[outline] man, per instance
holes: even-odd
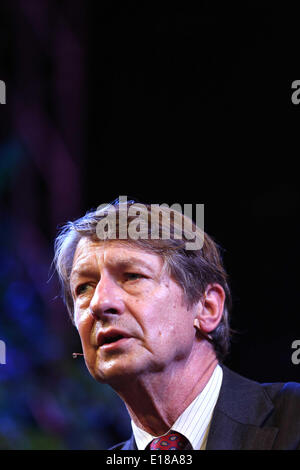
[[[222,362],[228,350],[230,330],[228,317],[231,303],[227,278],[217,244],[197,226],[185,224],[187,218],[177,211],[151,205],[137,205],[132,201],[122,204],[117,201],[110,205],[91,212],[75,222],[69,222],[61,231],[56,241],[55,263],[63,288],[63,294],[69,313],[80,335],[85,362],[90,373],[98,382],[109,384],[126,404],[131,420],[133,433],[129,440],[111,448],[123,450],[168,449],[300,449],[300,385],[294,383],[262,385],[239,376],[225,367]],[[187,242],[193,238],[197,241],[195,249],[187,249]]]

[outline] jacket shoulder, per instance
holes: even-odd
[[[287,449],[291,448],[296,449],[300,449],[300,384],[293,382],[282,383],[280,389],[272,398],[274,406],[274,411],[270,421],[271,423],[279,428],[279,432],[275,444],[275,448],[282,448]],[[270,394],[274,394],[274,386],[271,384],[263,384],[267,393]]]
[[[290,408],[290,407],[294,408],[295,405],[297,405],[300,413],[300,383],[292,382],[287,382],[285,383],[265,383],[261,384],[261,385],[270,398],[274,404],[276,408]]]
[[[132,434],[130,438],[126,441],[116,444],[110,447],[108,450],[137,450],[137,449],[133,434]]]
[[[295,382],[287,382],[261,383],[242,376],[223,366],[224,377],[220,397],[217,404],[223,411],[228,413],[237,420],[244,423],[260,425],[265,421],[270,419],[275,413],[276,421],[280,421],[283,416],[291,416],[292,419],[300,420],[300,384]]]
[[[123,450],[123,448],[125,445],[127,441],[126,441],[119,443],[107,449],[110,450]]]
[[[217,434],[221,422],[225,422],[226,426],[244,426],[249,432],[255,430],[256,433],[260,432],[264,433],[275,434],[273,443],[269,441],[267,448],[278,449],[300,449],[300,384],[295,382],[288,382],[260,383],[244,377],[223,366],[223,381],[218,401],[215,410],[215,419],[212,423],[211,429]],[[216,448],[216,445],[223,445],[219,435],[219,440],[214,439],[210,444],[211,448]],[[255,448],[262,448],[263,440],[263,434],[260,439],[260,443],[256,438]],[[227,438],[228,430],[222,434],[222,440]],[[229,442],[229,448],[234,448],[232,442]],[[243,445],[245,449],[245,441]]]

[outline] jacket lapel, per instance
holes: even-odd
[[[258,450],[271,449],[278,430],[277,428],[270,426],[264,426],[263,423],[273,411],[273,404],[261,386],[257,383],[242,377],[223,366],[223,380],[219,398],[216,405],[212,420],[206,448],[208,450],[248,450],[253,449]]]
[[[232,419],[221,412],[216,412],[211,427],[206,448],[208,450],[266,450],[271,448],[278,431],[278,429],[274,427],[262,427],[240,423]]]

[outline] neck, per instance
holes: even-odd
[[[131,418],[137,426],[154,436],[158,436],[164,434],[170,429],[177,419],[204,388],[211,376],[218,362],[215,353],[210,345],[205,342],[199,352],[198,357],[191,358],[182,363],[178,363],[169,370],[165,370],[159,373],[152,373],[137,377],[130,382],[130,389],[127,382],[123,387],[121,383],[115,389],[118,394],[125,403]]]

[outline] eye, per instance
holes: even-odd
[[[139,273],[131,273],[128,272],[124,273],[124,275],[125,279],[129,281],[133,281],[143,278],[145,278],[145,276]]]
[[[87,283],[83,283],[85,284],[81,284],[76,287],[75,292],[77,296],[78,296],[85,293],[87,289],[89,286],[89,284]]]

